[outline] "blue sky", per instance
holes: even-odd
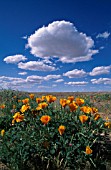
[[[0,88],[8,88],[33,92],[45,92],[43,91],[51,92],[55,91],[59,92],[70,91],[111,91],[111,25],[111,12],[110,8],[111,4],[111,0],[84,0],[67,0],[63,1],[58,0],[54,1],[50,0],[1,0],[0,3],[0,65]]]

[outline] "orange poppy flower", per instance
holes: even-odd
[[[60,99],[60,103],[62,106],[63,107],[64,107],[70,103],[70,100],[64,99]]]
[[[104,123],[105,127],[111,128],[111,122],[106,122]]]
[[[14,123],[14,121],[19,122],[23,121],[24,119],[24,115],[22,114],[19,113],[21,112],[16,112],[18,113],[15,113],[14,117],[13,115],[14,120],[13,118],[12,123]]]
[[[81,122],[81,123],[85,123],[88,119],[88,116],[84,115],[80,115],[79,118]]]
[[[40,98],[36,98],[36,102],[39,103],[43,100]]]
[[[61,125],[60,125],[58,129],[58,130],[61,136],[63,134],[66,128],[65,126]]]
[[[85,113],[89,113],[88,114],[92,112],[92,111],[91,107],[85,106],[84,106],[79,109]]]
[[[20,110],[22,113],[28,110],[30,107],[29,105],[23,105]]]
[[[5,107],[4,103],[3,105],[0,106],[1,109],[4,109]]]
[[[94,120],[97,120],[101,117],[100,114],[95,114],[94,116]]]
[[[86,154],[91,154],[93,152],[88,145],[87,147],[86,145]]]
[[[19,100],[18,98],[18,102],[21,102],[20,98]]]
[[[68,100],[70,100],[70,102],[73,102],[74,98],[74,96],[68,96]]]
[[[43,96],[41,98],[43,102],[45,100],[46,96]]]
[[[84,104],[84,99],[78,98],[76,98],[76,104],[80,106],[80,105]]]
[[[98,109],[94,107],[90,108],[92,109],[92,113],[97,113],[98,111]]]
[[[72,112],[76,110],[78,107],[74,101],[73,102],[69,104],[70,111],[72,111]]]
[[[51,119],[51,117],[47,115],[43,115],[40,119],[42,123],[46,125]]]
[[[34,99],[34,94],[29,94],[29,97],[32,99]]]
[[[29,98],[24,99],[22,100],[23,104],[28,104],[29,102]]]
[[[41,103],[39,103],[36,109],[39,110],[40,110],[45,108],[49,105],[45,102]]]
[[[54,102],[57,98],[55,96],[49,95],[47,97],[46,95],[46,100],[50,103]]]
[[[4,136],[5,132],[5,130],[3,128],[1,131],[1,136]]]
[[[16,105],[13,105],[13,109],[16,109]]]

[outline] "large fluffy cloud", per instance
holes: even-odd
[[[66,76],[70,78],[77,78],[84,77],[88,74],[82,69],[82,70],[75,69],[71,71],[69,71],[63,74],[63,76]]]
[[[35,33],[28,37],[28,41],[27,48],[28,46],[31,50],[31,53],[36,56],[44,58],[45,57],[50,57],[50,56],[54,57],[58,57],[60,61],[68,63],[75,62],[86,61],[90,60],[92,55],[98,52],[97,50],[93,50],[94,42],[91,37],[89,37],[84,33],[78,31],[72,23],[64,21],[56,21],[46,26],[48,27],[43,26],[43,27],[35,31]]]
[[[103,74],[109,74],[110,72],[111,66],[99,66],[101,67],[96,67],[88,74],[91,76],[95,76]]]
[[[31,61],[24,63],[22,62],[18,63],[18,68],[25,69],[26,70],[39,71],[52,71],[56,70],[55,67],[44,64],[42,61]]]
[[[21,61],[24,61],[28,59],[24,56],[20,54],[17,55],[9,56],[8,55],[5,59],[4,57],[4,61],[7,63],[10,63],[15,64]]]

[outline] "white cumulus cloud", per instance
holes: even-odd
[[[98,79],[93,79],[91,80],[92,84],[106,84],[104,85],[108,84],[111,84],[111,78],[100,78]]]
[[[103,38],[107,39],[110,35],[110,33],[106,31],[107,32],[101,33],[100,33],[95,37],[98,38]]]
[[[80,86],[78,85],[82,86],[80,85],[85,85],[89,83],[85,81],[81,81],[79,82],[65,82],[65,84],[71,85],[75,85]]]
[[[95,67],[89,74],[90,76],[94,76],[104,74],[109,74],[111,69],[111,66],[101,66],[99,67]]]
[[[55,57],[59,58],[59,60],[65,63],[77,62],[86,61],[90,60],[92,55],[96,54],[99,51],[91,49],[94,47],[94,42],[91,37],[87,36],[85,33],[79,32],[73,24],[74,23],[69,22],[62,20],[64,21],[56,21],[52,23],[45,27],[45,26],[35,31],[35,33],[30,36],[29,35],[28,41],[27,48],[29,47],[31,49],[31,53],[37,57],[42,57],[40,58],[49,57]]]
[[[28,82],[37,83],[41,83],[43,81],[47,81],[53,79],[57,79],[61,77],[61,75],[52,75],[42,76],[34,75],[30,75],[32,76],[28,76],[26,80]]]
[[[67,73],[63,73],[63,76],[66,76],[70,78],[78,78],[85,77],[87,74],[83,69],[79,70],[78,69],[74,69],[74,70],[66,72]]]
[[[44,80],[48,81],[48,80],[52,79],[56,79],[61,78],[61,75],[48,75],[44,77]]]
[[[26,70],[39,71],[53,71],[57,69],[55,67],[44,64],[42,61],[31,61],[24,63],[22,62],[18,63],[18,68],[25,69]]]
[[[55,83],[59,83],[65,81],[63,79],[59,79],[55,81]]]
[[[26,75],[28,73],[26,72],[20,72],[17,74],[22,75]]]
[[[27,82],[40,84],[43,80],[43,77],[42,76],[32,75],[30,77],[29,75],[26,79]]]
[[[28,59],[24,56],[20,54],[17,55],[9,56],[8,55],[5,59],[4,57],[4,61],[7,63],[10,63],[15,64],[21,61],[24,61]]]

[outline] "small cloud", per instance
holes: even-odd
[[[52,79],[57,79],[61,77],[61,75],[50,75],[44,76],[30,75],[32,76],[28,76],[26,80],[29,82],[36,83],[41,83],[43,81],[48,81]]]
[[[64,83],[68,85],[72,85],[76,86],[74,85],[78,86],[81,85],[79,86],[84,85],[88,84],[89,83],[85,81],[81,81],[79,82],[66,82]]]
[[[65,81],[63,79],[59,79],[53,82],[58,83]]]
[[[28,36],[26,35],[21,38],[23,39],[28,39]]]
[[[37,84],[35,83],[39,84],[43,81],[43,77],[42,76],[32,75],[30,77],[29,75],[26,79],[27,82],[33,83]]]
[[[70,78],[79,78],[84,77],[88,74],[82,69],[83,70],[74,69],[74,70],[66,72],[67,73],[63,73],[63,76],[66,76]]]
[[[103,74],[109,74],[110,72],[111,66],[99,66],[101,67],[96,67],[88,74],[91,76],[95,76]]]
[[[106,47],[102,46],[99,48],[101,50],[105,48]]]
[[[50,89],[52,87],[48,86],[40,85],[42,86],[38,86],[39,89],[44,89],[42,90],[46,89]]]
[[[17,74],[22,75],[26,75],[28,73],[26,72],[20,72]]]
[[[94,46],[94,42],[91,37],[87,36],[85,33],[79,32],[73,24],[74,23],[69,22],[62,20],[64,21],[56,21],[51,23],[47,26],[44,26],[35,31],[35,33],[29,36],[28,39],[28,43],[26,46],[26,47],[31,49],[31,52],[34,56],[42,58],[46,57],[50,58],[50,57],[54,58],[57,57],[61,62],[65,63],[78,62],[91,60],[92,55],[98,53],[98,50],[94,50],[92,49]]]
[[[55,67],[44,64],[42,61],[31,61],[24,63],[22,62],[18,63],[18,68],[25,69],[26,70],[39,71],[54,71],[57,69]]]
[[[103,33],[99,33],[96,37],[97,38],[102,38],[106,39],[110,36],[110,32],[109,34],[107,31]]]
[[[52,87],[57,87],[57,84],[53,84]]]
[[[91,79],[92,84],[103,84],[108,85],[106,84],[111,84],[111,78],[101,78],[97,79]]]
[[[24,61],[28,59],[24,56],[20,54],[17,55],[9,56],[8,56],[5,58],[4,59],[5,62],[8,63],[15,64],[21,61]]]
[[[61,78],[61,75],[48,75],[44,77],[44,80],[48,81],[48,80],[52,79],[56,79]]]

